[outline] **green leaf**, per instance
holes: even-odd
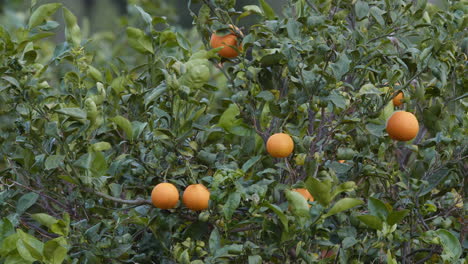
[[[23,240],[19,239],[16,242],[16,249],[20,256],[25,260],[30,261],[28,262],[33,262],[42,259],[37,259],[34,257],[33,257],[26,246],[26,244]]]
[[[266,202],[265,205],[267,207],[273,211],[278,217],[283,225],[283,226],[287,233],[288,229],[288,220],[286,216],[281,209],[277,206],[268,202]]]
[[[357,216],[357,218],[368,226],[372,228],[377,230],[381,230],[383,225],[383,223],[381,219],[379,217],[371,215],[361,215]]]
[[[240,204],[241,196],[239,192],[234,192],[229,195],[227,200],[224,206],[223,207],[223,213],[225,218],[230,220],[233,214]]]
[[[11,254],[6,257],[4,264],[31,264],[31,262],[24,259],[18,254]],[[16,248],[16,245],[15,246]]]
[[[112,196],[117,197],[119,197],[121,195],[122,191],[122,185],[120,184],[115,183],[111,183],[110,185],[109,183],[109,188],[111,192]]]
[[[337,55],[339,58],[336,62],[331,64],[330,66],[332,70],[333,74],[337,80],[340,80],[344,74],[345,74],[349,71],[349,67],[351,62],[347,56],[347,55],[343,53]]]
[[[292,19],[287,22],[286,27],[288,35],[292,40],[297,40],[300,38],[301,24],[295,20]]]
[[[139,138],[148,124],[149,123],[144,122],[134,121],[130,124],[132,124],[132,129],[133,139],[135,140]]]
[[[146,35],[143,31],[137,28],[132,27],[128,27],[127,30],[128,41],[130,46],[136,50],[142,53],[149,53],[153,54],[154,53],[152,44],[151,39],[150,37]]]
[[[387,208],[383,202],[375,198],[371,197],[370,197],[368,201],[368,207],[371,215],[373,215],[379,217],[380,219],[385,221],[386,220],[389,213]]]
[[[221,246],[221,240],[219,232],[217,228],[215,227],[212,231],[209,238],[209,248],[211,253],[214,254]]]
[[[145,107],[149,106],[147,105],[149,104],[157,99],[167,90],[167,85],[166,87],[165,83],[163,83],[161,84],[155,88],[151,89],[151,91],[147,94],[145,95],[144,100]]]
[[[386,13],[386,12],[380,9],[376,6],[372,6],[370,9],[370,13],[377,21],[381,26],[384,26],[385,24],[385,22],[382,16],[382,15]]]
[[[288,190],[287,189],[285,193],[288,201],[291,207],[292,211],[294,215],[302,217],[306,217],[310,216],[309,213],[309,205],[307,201],[302,195],[297,192]]]
[[[263,99],[263,100],[268,102],[274,100],[275,98],[275,96],[269,91],[263,91],[258,94],[257,94],[256,98],[258,98]]]
[[[342,244],[343,248],[345,249],[350,248],[359,242],[353,237],[347,237],[343,239]]]
[[[343,198],[334,204],[332,208],[324,215],[324,217],[328,217],[338,213],[349,209],[362,204],[364,203],[363,201],[358,199],[352,198]]]
[[[261,8],[260,10],[260,7],[256,5],[245,5],[244,7],[243,5],[243,10],[248,13],[258,14],[263,15],[263,12]]]
[[[362,86],[359,91],[359,95],[375,94],[378,95],[383,94],[383,92],[376,88],[373,84],[369,83],[367,83]]]
[[[127,85],[127,77],[125,76],[120,76],[112,80],[111,85],[112,89],[116,92],[115,93],[119,95],[120,94],[125,91],[125,85]]]
[[[387,262],[385,263],[390,264],[398,264],[398,263],[392,255],[392,254],[390,250],[387,250]]]
[[[443,249],[443,257],[444,257],[449,260],[454,261],[458,260],[462,254],[463,253],[462,248],[458,239],[450,232],[444,229],[440,229],[436,231],[442,245]]]
[[[364,18],[368,16],[369,10],[369,6],[367,2],[363,1],[357,1],[355,5],[355,9],[356,15],[358,19],[358,20],[362,20]]]
[[[251,158],[242,166],[242,170],[245,172],[246,172],[259,161],[262,157],[261,155],[257,155],[259,156],[255,156]]]
[[[190,42],[181,34],[182,33],[176,32],[176,38],[178,43],[180,47],[187,51],[191,51],[192,49]]]
[[[48,260],[50,264],[62,264],[67,255],[66,240],[62,237],[58,237],[60,238],[53,239],[46,242],[44,246],[44,255]]]
[[[152,26],[153,20],[153,19],[150,14],[149,14],[145,11],[139,6],[135,5],[135,7],[141,16],[144,21],[146,22],[147,26]]]
[[[17,249],[21,256],[25,259],[33,261],[36,260],[40,261],[43,259],[43,255],[42,255],[44,244],[33,236],[28,234],[24,232],[20,229],[17,229],[17,233],[20,239],[17,241],[16,246],[17,244]]]
[[[13,224],[6,218],[2,218],[4,219],[0,220],[0,247],[2,244],[3,239],[4,239],[14,233],[14,229]]]
[[[40,224],[45,226],[49,228],[54,224],[56,224],[59,220],[55,218],[54,217],[44,213],[40,213],[36,214],[33,214],[31,215],[33,219],[40,223]]]
[[[0,244],[0,256],[4,256],[15,250],[16,250],[16,243],[19,238],[18,234],[16,233],[14,233],[10,235],[3,240],[2,244]]]
[[[387,104],[384,108],[380,116],[380,119],[384,121],[387,121],[389,117],[393,114],[394,110],[394,106],[392,101],[391,101],[387,103]]]
[[[409,212],[409,210],[405,209],[403,210],[397,211],[393,211],[388,215],[387,219],[387,223],[391,226],[395,225],[393,224],[398,224]]]
[[[370,134],[371,134],[377,137],[381,137],[385,134],[384,133],[385,126],[380,124],[369,123],[365,126],[367,130]]]
[[[262,257],[258,255],[253,255],[248,257],[248,264],[262,264],[263,262]]]
[[[97,142],[99,143],[94,143],[91,147],[92,150],[97,152],[104,151],[108,150],[112,148],[111,144],[107,142]]]
[[[101,152],[96,152],[89,155],[95,158],[92,161],[92,165],[90,169],[91,172],[94,177],[99,177],[103,176],[107,172],[108,166],[107,167],[107,162],[103,153]]]
[[[49,17],[56,12],[56,10],[62,6],[62,4],[58,3],[53,3],[49,4],[45,4],[38,7],[31,15],[29,21],[29,25],[28,23],[29,28],[33,28],[41,24]]]
[[[315,200],[324,206],[328,206],[331,200],[331,193],[330,195],[331,190],[330,186],[327,185],[321,182],[317,179],[313,177],[309,177],[306,181],[305,183],[308,190]]]
[[[331,199],[333,199],[339,194],[343,192],[351,191],[355,189],[356,189],[357,186],[355,182],[353,181],[349,181],[341,184],[333,190],[333,192],[331,196]]]
[[[11,84],[18,88],[20,88],[20,84],[17,79],[14,78],[10,76],[2,76],[2,79],[5,80]]]
[[[264,13],[267,19],[272,20],[276,18],[273,8],[265,1],[267,0],[259,0],[259,2]]]
[[[46,158],[44,165],[46,170],[56,169],[62,165],[65,158],[65,156],[63,155],[52,155]]]
[[[133,132],[132,125],[130,121],[124,117],[120,115],[110,119],[110,121],[112,121],[114,123],[121,129],[125,132],[127,139],[132,139],[133,137]]]
[[[56,112],[62,114],[78,119],[86,119],[87,117],[87,115],[85,111],[79,108],[63,108],[56,110]]]
[[[252,133],[251,129],[248,129],[242,119],[236,117],[240,114],[240,111],[237,105],[233,104],[231,104],[224,112],[221,116],[219,120],[218,125],[230,133],[237,135],[242,136],[250,135]]]
[[[450,170],[446,168],[442,168],[434,172],[430,175],[427,178],[428,185],[423,188],[418,195],[420,197],[425,195],[431,191],[439,185],[439,183],[443,181],[446,177],[449,174]]]
[[[65,34],[67,42],[71,44],[74,48],[80,46],[81,40],[81,32],[80,28],[77,23],[77,19],[75,15],[70,11],[66,8],[64,6],[63,10],[63,14],[66,26],[65,30]]]
[[[24,212],[34,204],[35,204],[39,196],[37,193],[31,192],[26,194],[25,194],[19,199],[16,207],[16,211],[18,214],[22,214]]]
[[[344,109],[346,108],[347,104],[346,98],[342,95],[340,94],[336,91],[332,91],[328,98],[337,108]]]

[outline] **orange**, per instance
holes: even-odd
[[[176,206],[179,199],[179,193],[177,189],[173,184],[169,183],[160,183],[155,186],[152,191],[151,195],[151,199],[154,206],[161,209],[170,209],[175,207]]]
[[[214,33],[211,36],[210,42],[210,46],[213,48],[223,47],[222,49],[218,51],[218,54],[223,57],[228,58],[234,58],[238,56],[239,55],[239,51],[242,51],[242,47],[238,42],[236,34],[235,35],[234,32],[226,35],[221,36]],[[234,28],[232,25],[229,27]],[[235,28],[239,31],[237,27]]]
[[[192,184],[187,187],[184,192],[182,200],[185,206],[190,209],[194,211],[198,211],[203,210],[208,208],[208,205],[210,197],[210,193],[208,189],[202,184]]]
[[[419,126],[417,118],[411,113],[404,111],[398,111],[393,113],[391,117],[387,120],[386,129],[387,132],[391,138],[400,141],[407,141],[411,140],[417,136],[419,130]]]
[[[292,139],[288,134],[282,133],[277,133],[271,136],[270,136],[268,140],[267,139],[266,147],[269,154],[274,157],[279,158],[283,158],[289,156],[292,152],[294,148],[294,143]]]
[[[300,188],[296,189],[291,190],[297,192],[300,194],[308,201],[314,201],[314,199],[312,195],[311,195],[307,189],[303,188]],[[308,206],[311,207],[311,205]]]
[[[402,99],[403,101],[404,96],[403,92],[400,91],[393,99],[393,105],[395,106],[399,106],[403,104],[403,103]]]
[[[337,162],[341,163],[345,163],[345,160],[340,160]]]

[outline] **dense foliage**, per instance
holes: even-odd
[[[466,3],[446,0],[436,6],[425,1],[371,1],[289,0],[280,16],[263,0],[235,11],[233,1],[204,1],[199,9],[187,1],[194,20],[194,30],[183,31],[169,25],[165,17],[152,16],[139,6],[133,6],[125,37],[101,32],[85,39],[75,16],[61,4],[32,5],[30,13],[21,21],[0,27],[0,263],[253,263],[466,263],[466,186],[468,143],[468,100],[466,63],[468,45]],[[203,183],[211,192],[209,210],[191,212],[181,202],[175,209],[159,210],[150,203],[151,189],[160,182],[171,182],[181,191],[190,184]],[[255,16],[255,24],[233,32],[242,43],[242,53],[235,59],[220,58],[209,46],[211,33],[225,34],[247,16]],[[414,140],[406,142],[393,141],[385,131],[385,122],[397,109],[414,113],[419,122],[419,133]],[[272,158],[264,148],[269,136],[278,132],[290,134],[294,141],[294,154],[286,158]],[[63,16],[66,41],[55,45],[48,38],[63,29],[51,18],[60,12]],[[307,188],[315,200],[309,204],[292,188]],[[391,100],[400,91],[404,92],[404,104],[395,108]]]

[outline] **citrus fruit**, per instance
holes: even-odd
[[[300,194],[308,201],[314,201],[314,199],[312,195],[311,195],[307,189],[303,188],[300,188],[296,189],[291,190],[297,192]],[[309,207],[311,206],[310,204]]]
[[[151,195],[151,199],[154,206],[161,209],[170,209],[175,207],[179,199],[179,193],[177,189],[173,184],[169,183],[158,183],[153,189]]]
[[[403,92],[400,91],[393,99],[393,105],[395,106],[399,106],[403,104],[403,103],[402,99],[403,101],[404,96]]]
[[[210,45],[213,49],[214,48],[222,47],[222,49],[218,51],[218,54],[223,57],[228,58],[234,58],[238,56],[240,51],[242,50],[242,46],[238,43],[237,35],[233,32],[225,35],[218,35],[215,33],[212,34],[210,40]],[[234,29],[234,26],[229,26]],[[240,30],[236,27],[237,31],[239,31]]]
[[[292,139],[288,134],[282,133],[277,133],[271,136],[270,136],[268,140],[267,141],[266,146],[268,153],[272,156],[277,158],[281,158],[289,156],[292,152],[294,148],[294,143]]]
[[[391,117],[387,120],[386,129],[387,132],[391,138],[400,141],[408,141],[416,137],[419,130],[419,126],[417,118],[411,113],[404,111],[398,111],[393,113]]]
[[[340,160],[337,162],[341,163],[345,163],[345,160]]]
[[[208,204],[210,197],[210,193],[208,189],[202,184],[192,184],[187,187],[184,192],[182,200],[185,206],[190,209],[194,211],[198,211],[203,210],[208,208]]]

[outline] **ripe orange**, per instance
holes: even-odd
[[[300,194],[308,201],[314,201],[314,199],[312,195],[311,195],[307,189],[303,188],[300,188],[296,189],[291,190],[297,192]],[[308,206],[311,207],[311,205]]]
[[[176,206],[179,199],[179,193],[177,189],[173,184],[169,183],[160,183],[155,186],[152,191],[151,195],[151,199],[154,206],[161,209],[170,209],[175,207]]]
[[[208,208],[208,204],[210,197],[210,193],[208,189],[202,184],[192,184],[187,187],[184,192],[182,200],[185,206],[190,209],[194,211],[198,211],[203,210]]]
[[[419,126],[417,118],[411,113],[404,111],[398,111],[393,113],[391,117],[387,120],[386,129],[387,132],[391,138],[400,141],[408,141],[412,139],[417,135],[419,130]]]
[[[242,46],[238,42],[236,34],[235,35],[234,32],[226,35],[221,36],[214,33],[211,36],[210,42],[210,46],[213,48],[223,47],[222,49],[218,51],[218,54],[223,57],[228,58],[234,58],[238,56],[239,55],[239,51],[242,51]],[[232,25],[229,27],[234,28]],[[237,27],[235,28],[239,31]]]
[[[393,99],[393,105],[395,106],[399,106],[403,104],[403,103],[402,99],[403,101],[404,96],[403,92],[400,91]]]
[[[268,140],[267,139],[266,147],[269,154],[274,157],[279,158],[283,158],[289,156],[292,152],[294,148],[294,143],[292,139],[288,134],[282,133],[277,133],[271,136],[270,136]]]

